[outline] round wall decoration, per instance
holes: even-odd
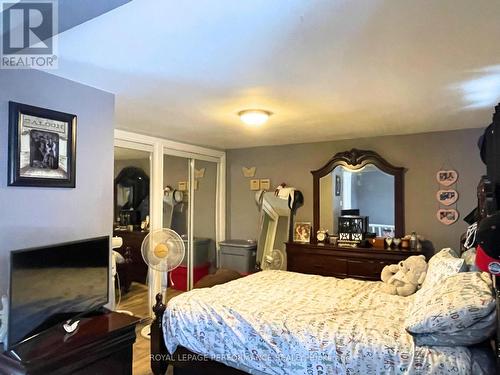
[[[441,170],[437,172],[436,177],[438,183],[446,187],[453,185],[458,179],[458,172],[455,170]]]
[[[459,214],[457,210],[453,209],[438,209],[437,213],[436,214],[437,219],[442,223],[446,225],[450,225],[454,223],[458,220],[459,216]]]
[[[450,190],[438,190],[436,194],[436,198],[439,203],[445,206],[449,206],[453,204],[457,201],[459,196],[457,191],[452,189],[448,189]]]

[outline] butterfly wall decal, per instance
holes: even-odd
[[[203,168],[199,169],[199,170],[195,168],[194,174],[195,176],[195,178],[203,178],[205,173],[205,170],[207,169]]]
[[[242,167],[242,172],[244,177],[254,177],[256,172],[256,167]]]

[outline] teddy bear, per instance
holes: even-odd
[[[381,279],[384,284],[381,289],[388,294],[403,296],[408,296],[414,293],[423,282],[425,278],[427,269],[427,263],[424,255],[419,255],[417,256],[411,256],[397,264],[388,265],[384,267],[381,273]]]

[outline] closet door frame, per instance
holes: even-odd
[[[150,229],[153,230],[162,228],[163,218],[163,187],[164,155],[168,155],[184,157],[190,159],[189,177],[194,180],[194,168],[195,160],[203,160],[217,163],[216,210],[216,236],[217,262],[219,262],[219,242],[225,240],[226,226],[226,155],[224,151],[197,146],[122,130],[114,129],[115,146],[147,151],[152,153],[151,163],[150,206]],[[191,251],[188,260],[188,289],[192,289],[193,274],[192,276],[193,252]],[[190,203],[189,238],[191,249],[193,241],[193,221],[194,205]],[[154,304],[154,294],[151,290],[149,299],[151,316],[153,316],[151,308]],[[194,183],[189,183],[191,200],[194,196]]]

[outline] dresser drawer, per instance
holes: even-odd
[[[286,245],[288,270],[295,272],[328,276],[333,276],[341,278],[349,277],[366,280],[380,280],[380,275],[384,266],[392,264],[396,264],[400,261],[412,255],[425,255],[428,261],[431,254],[418,251],[399,250],[391,250],[371,248],[341,248],[328,244],[308,244],[289,242]]]
[[[381,271],[388,263],[381,261],[377,260],[359,259],[347,259],[347,272],[349,277],[361,279],[372,280],[380,280]]]
[[[301,254],[300,253],[288,258],[288,269],[289,271],[328,276],[346,277],[347,273],[347,259],[333,256],[334,255],[312,254],[305,253]]]

